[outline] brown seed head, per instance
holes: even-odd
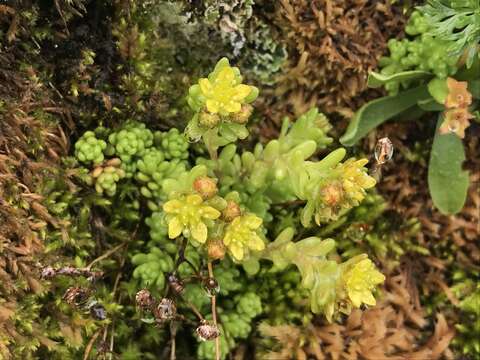
[[[177,309],[175,303],[170,299],[166,298],[162,298],[158,305],[154,308],[153,313],[157,323],[160,324],[173,319],[175,318]]]
[[[220,332],[217,326],[214,325],[210,323],[206,320],[202,320],[200,324],[196,329],[196,332],[199,337],[202,341],[205,341],[212,340],[220,336]]]
[[[145,289],[141,289],[143,290],[138,291],[135,298],[137,307],[144,311],[147,310],[151,310],[154,304],[154,299],[149,290]]]

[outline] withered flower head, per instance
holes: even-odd
[[[448,93],[447,97],[445,101],[445,106],[450,109],[451,108],[465,108],[469,106],[472,101],[472,97],[471,93],[467,90],[468,82],[458,81],[453,78],[448,78],[447,81]]]
[[[48,279],[53,278],[56,274],[56,272],[54,268],[50,266],[47,266],[42,269],[40,277],[43,279]]]
[[[444,114],[444,120],[439,129],[441,134],[453,133],[457,134],[460,138],[464,138],[465,134],[465,130],[470,124],[469,120],[473,118],[473,115],[469,113],[467,108],[456,108],[452,109],[448,109]]]
[[[63,297],[63,300],[67,302],[70,305],[78,307],[83,305],[87,302],[89,297],[91,293],[91,290],[87,288],[79,287],[69,287],[66,291]]]
[[[154,299],[149,290],[145,289],[141,289],[143,290],[138,291],[135,298],[136,302],[136,305],[142,310],[148,310],[152,308],[154,304]]]
[[[89,309],[90,315],[96,320],[104,321],[107,317],[107,313],[105,308],[103,305],[96,301],[95,301],[90,304]]]
[[[217,326],[211,324],[206,320],[202,320],[199,326],[195,330],[197,334],[202,341],[206,341],[215,339],[216,338],[220,335],[220,332]]]
[[[177,311],[176,306],[173,300],[166,298],[162,298],[158,305],[154,308],[153,313],[157,323],[161,324],[167,321],[174,319]]]
[[[213,260],[222,259],[224,258],[226,252],[226,248],[222,240],[223,239],[212,239],[207,242],[207,249],[208,257]]]

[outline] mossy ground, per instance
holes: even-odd
[[[155,130],[185,127],[188,112],[184,95],[189,87],[222,56],[230,56],[263,92],[248,146],[277,135],[283,115],[298,115],[314,104],[335,118],[333,134],[341,134],[350,114],[378,93],[365,90],[365,74],[376,66],[390,36],[401,36],[406,17],[401,6],[383,0],[357,9],[354,1],[332,1],[332,7],[324,7],[323,2],[263,1],[206,2],[200,7],[189,1],[23,1],[0,4],[0,359],[78,359],[98,352],[113,340],[113,351],[127,359],[168,357],[170,342],[168,332],[142,324],[134,308],[133,298],[138,285],[131,277],[132,265],[127,261],[129,248],[141,247],[148,234],[132,221],[125,226],[115,209],[132,210],[124,204],[109,204],[81,183],[81,175],[70,158],[74,143],[85,130],[115,126],[135,117]],[[466,135],[468,167],[473,181],[465,208],[456,216],[444,216],[433,208],[428,192],[426,166],[434,119],[421,122],[385,124],[355,149],[354,153],[372,154],[376,137],[389,136],[395,147],[394,160],[386,165],[376,193],[384,200],[366,202],[359,210],[331,228],[341,240],[341,251],[361,246],[374,256],[388,277],[378,307],[355,313],[331,326],[319,318],[293,316],[288,328],[260,328],[235,350],[238,358],[251,358],[254,353],[272,352],[270,358],[392,358],[476,358],[470,347],[476,340],[470,328],[471,312],[459,310],[472,282],[479,282],[479,142],[480,128],[475,123]],[[69,281],[50,282],[39,279],[41,265],[67,264],[83,266],[110,252],[102,264],[107,276],[96,287],[113,319],[106,328],[62,304],[60,299]],[[187,332],[180,334],[177,348],[186,349],[182,358],[194,358],[193,337]],[[279,349],[267,336],[278,337],[285,345]],[[281,221],[290,224],[296,221],[285,216]],[[129,199],[131,189],[125,189],[124,198]],[[341,21],[346,16],[352,29]]]

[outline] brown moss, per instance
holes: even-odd
[[[42,203],[43,197],[36,191],[44,180],[58,175],[56,170],[60,157],[66,155],[69,144],[66,137],[59,125],[59,121],[51,121],[49,113],[63,111],[53,100],[51,91],[40,82],[34,69],[29,67],[24,71],[20,71],[14,57],[7,54],[0,54],[0,240],[0,296],[2,300],[0,306],[0,343],[7,339],[12,342],[22,342],[26,340],[18,328],[13,317],[24,296],[30,293],[38,294],[44,291],[36,265],[39,258],[44,257],[44,244],[40,233],[48,226],[59,228],[63,226],[47,209]],[[0,347],[0,357],[8,359],[12,356],[7,345]],[[39,339],[42,344],[53,345],[53,341],[43,336]],[[40,334],[44,332],[35,324],[33,332]],[[19,287],[19,283],[26,284]]]
[[[336,112],[350,117],[357,108],[369,99],[373,98],[379,92],[365,89],[368,72],[375,68],[380,57],[385,53],[387,40],[402,33],[406,18],[402,12],[402,7],[387,0],[374,1],[360,0],[281,0],[277,10],[276,20],[288,44],[289,62],[282,75],[275,90],[275,95],[282,100],[277,102],[280,113],[290,112],[297,116],[315,105],[327,112]]]

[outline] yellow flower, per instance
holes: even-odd
[[[465,108],[469,106],[472,101],[472,97],[471,93],[467,90],[468,82],[457,81],[453,78],[448,78],[447,80],[448,94],[445,101],[445,106],[448,108]]]
[[[248,251],[253,250],[260,251],[264,249],[265,245],[262,239],[258,235],[256,231],[262,224],[262,219],[252,214],[247,214],[234,218],[233,220],[227,227],[223,241],[228,250],[232,253],[233,257],[238,260],[242,260]]]
[[[219,71],[213,79],[203,78],[199,80],[199,84],[201,92],[206,99],[206,108],[211,113],[223,115],[227,115],[231,113],[235,113],[241,111],[241,106],[245,99],[252,91],[252,87],[244,84],[237,84],[237,80],[233,68],[229,66],[226,66]]]
[[[353,306],[359,308],[362,303],[373,306],[377,303],[372,293],[376,286],[377,285],[383,283],[385,276],[377,270],[375,266],[370,259],[366,258],[358,262],[347,270],[345,272],[343,276],[345,286],[348,296]]]
[[[205,243],[207,239],[207,227],[203,220],[204,219],[216,219],[222,214],[217,210],[210,206],[203,204],[203,200],[201,196],[197,194],[190,195],[184,195],[177,199],[170,200],[163,205],[163,209],[167,215],[168,229],[168,234],[171,239],[178,237],[183,232],[187,231],[185,236],[191,236],[192,238],[200,243]]]

